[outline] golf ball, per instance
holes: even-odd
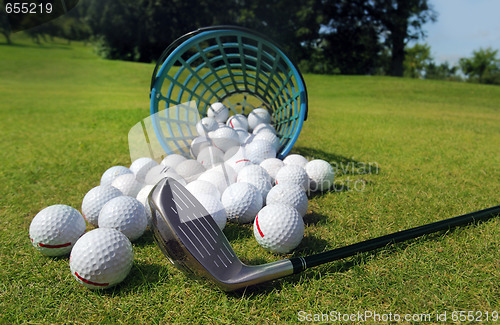
[[[148,199],[149,195],[154,187],[154,185],[145,185],[138,194],[136,198],[138,201],[142,203],[145,208],[146,215],[148,223],[148,226],[151,230],[152,222],[152,215],[151,208],[148,202]]]
[[[113,166],[106,170],[103,174],[100,181],[100,185],[111,185],[112,181],[117,177],[121,175],[129,173],[133,173],[130,169],[124,166]]]
[[[119,176],[113,181],[111,185],[121,191],[123,195],[130,196],[135,198],[144,185],[143,183],[139,182],[134,174],[124,174]]]
[[[135,174],[137,181],[144,183],[145,178],[149,170],[154,167],[159,165],[156,161],[151,158],[147,157],[143,157],[137,159],[133,161],[129,169]]]
[[[52,205],[41,210],[33,219],[29,228],[29,237],[34,247],[43,254],[49,256],[56,256],[65,255],[69,253],[77,240],[83,235],[86,229],[85,221],[82,215],[75,208],[65,205]]]
[[[257,108],[251,111],[247,119],[248,119],[249,129],[252,130],[259,124],[264,123],[269,124],[271,121],[271,116],[267,110],[262,108]]]
[[[198,135],[203,136],[205,136],[208,132],[215,131],[218,127],[218,122],[212,117],[205,117],[198,121],[196,125],[196,129],[198,133]]]
[[[186,185],[186,189],[188,190],[196,197],[201,194],[204,195],[211,195],[215,197],[220,200],[221,196],[220,192],[219,191],[215,185],[210,182],[203,180],[197,179]]]
[[[229,110],[224,104],[219,102],[215,102],[208,108],[207,113],[207,117],[211,117],[215,119],[218,122],[224,122],[228,119],[229,115]]]
[[[190,147],[190,152],[192,156],[196,159],[201,150],[211,145],[209,139],[205,136],[198,136],[192,140]]]
[[[176,173],[180,176],[185,179],[187,183],[188,183],[198,178],[200,174],[201,174],[206,170],[204,166],[199,162],[196,160],[192,159],[188,159],[184,161],[183,161],[176,166],[174,166]]]
[[[297,165],[303,168],[304,168],[308,161],[306,158],[301,155],[297,154],[289,154],[291,155],[287,155],[283,160],[283,163],[286,165]]]
[[[309,188],[309,178],[305,170],[301,167],[297,165],[287,165],[285,164],[282,168],[281,167],[276,175],[275,184],[287,183],[291,183],[300,185],[306,192]]]
[[[118,189],[110,185],[100,185],[93,188],[84,196],[81,209],[83,217],[92,225],[97,226],[99,214],[101,210],[105,203],[114,198],[124,194]],[[132,174],[124,174],[127,175],[134,175]]]
[[[71,252],[69,265],[72,274],[78,282],[90,289],[103,289],[111,287],[123,281],[129,273],[133,264],[133,251],[132,244],[126,236],[117,230],[110,228],[98,228],[88,232],[79,239],[74,246]]]
[[[262,196],[258,189],[255,186],[245,182],[239,182],[232,184],[223,192],[221,201],[226,211],[227,215],[229,221],[242,224],[245,223],[251,223],[254,219],[258,211],[262,208],[263,204]]]
[[[197,161],[201,163],[206,169],[208,169],[217,164],[220,163],[224,162],[224,152],[220,149],[214,146],[208,146],[206,147],[200,151],[197,157]]]
[[[263,160],[259,165],[266,170],[271,178],[271,182],[275,185],[275,180],[277,173],[281,167],[285,166],[284,165],[283,161],[277,158],[270,158]]]
[[[248,127],[249,127],[247,119],[244,115],[240,114],[236,114],[234,115],[229,117],[226,122],[226,125],[231,128],[236,129],[241,129],[247,131],[248,131]]]
[[[270,177],[264,168],[263,168],[258,165],[250,165],[241,169],[239,173],[238,172],[237,182],[245,182],[254,185],[258,189],[262,196],[263,202],[265,203],[266,196],[271,189],[272,185]]]
[[[148,225],[148,223],[145,206],[135,198],[128,196],[121,196],[113,199],[106,203],[101,210],[99,217],[99,223],[98,221],[99,228],[113,228],[120,231],[127,236],[127,237],[132,242],[142,236]]]
[[[266,198],[266,204],[270,205],[271,204],[279,203],[288,205],[294,207],[299,213],[303,218],[307,212],[308,206],[308,199],[306,194],[303,189],[300,185],[288,183],[275,185],[269,192]]]
[[[203,206],[212,217],[221,231],[224,229],[227,221],[227,214],[225,209],[220,200],[214,196],[206,194],[197,194],[196,198]]]
[[[316,159],[309,162],[305,165],[305,170],[308,175],[310,179],[310,190],[314,192],[317,191],[326,191],[334,185],[334,181],[335,175],[333,167],[329,163],[324,160]]]
[[[174,168],[182,162],[188,159],[179,154],[170,154],[163,159],[160,164],[166,166]]]
[[[268,158],[275,158],[277,153],[277,152],[272,143],[266,140],[262,139],[255,139],[255,137],[252,141],[245,146],[245,152],[248,158],[252,163],[256,164],[260,164],[264,160]]]
[[[284,204],[270,204],[261,209],[258,213],[253,224],[253,230],[254,236],[259,244],[264,248],[272,252],[279,253],[288,253],[297,247],[303,239],[304,233],[304,223],[302,218],[295,208]]]
[[[230,148],[236,146],[240,145],[239,137],[237,132],[233,129],[225,126],[209,133],[208,136],[214,146],[220,149],[225,152]]]

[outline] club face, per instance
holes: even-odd
[[[215,222],[205,209],[194,197],[191,193],[175,180],[170,178],[165,178],[157,184],[150,196],[149,200],[153,213],[153,230],[155,238],[162,251],[174,265],[186,273],[208,278],[223,288],[226,282],[240,272],[243,266],[224,235]]]

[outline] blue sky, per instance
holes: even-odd
[[[437,22],[425,24],[423,28],[428,37],[418,42],[424,42],[431,46],[431,54],[437,63],[441,63],[445,61],[452,63],[456,63],[460,57],[470,57],[473,51],[482,48],[492,47],[500,52],[500,0],[428,0],[438,14]]]

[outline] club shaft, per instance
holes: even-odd
[[[446,230],[480,221],[484,221],[497,215],[500,213],[500,205],[494,207],[443,220],[386,235],[357,243],[321,253],[305,257],[297,257],[289,259],[293,263],[294,273],[298,273],[310,267],[341,259],[361,253],[378,249],[386,246],[390,244],[394,244],[436,232]]]

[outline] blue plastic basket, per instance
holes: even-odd
[[[256,107],[266,108],[271,114],[273,123],[280,141],[279,159],[285,157],[296,142],[303,124],[307,117],[307,91],[302,75],[296,66],[275,43],[263,35],[248,29],[234,26],[214,26],[196,30],[181,37],[171,44],[163,53],[154,70],[151,85],[151,115],[160,116],[159,112],[183,103],[195,101],[201,117],[206,116],[207,108],[214,102],[222,102],[229,108],[232,114],[247,114]],[[174,136],[167,127],[163,126],[161,119],[153,119],[153,125],[159,141],[167,154],[175,152],[177,148],[171,148],[168,141],[163,141]],[[188,140],[198,135],[190,133],[180,135]]]

